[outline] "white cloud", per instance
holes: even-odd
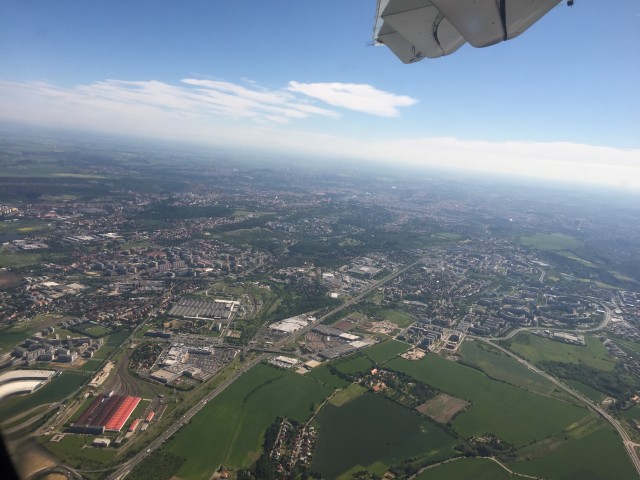
[[[333,83],[299,83],[291,80],[287,89],[292,92],[297,92],[322,101],[331,105],[374,115],[386,117],[397,117],[400,113],[399,108],[411,106],[415,104],[417,100],[407,96],[398,95],[380,90],[367,84]]]
[[[331,136],[293,130],[292,125],[304,126],[305,117],[337,117],[337,112],[319,105],[309,98],[301,97],[292,89],[302,89],[324,97],[318,88],[292,82],[287,89],[274,90],[241,86],[226,82],[210,80],[186,79],[177,85],[154,81],[130,81],[110,80],[68,88],[63,88],[41,82],[15,83],[0,81],[0,119],[45,125],[65,126],[107,132],[195,142],[235,148],[251,148],[317,158],[355,158],[383,163],[416,167],[441,167],[465,170],[524,175],[545,178],[603,184],[640,189],[640,149],[627,149],[562,142],[531,142],[523,141],[501,142],[473,141],[454,138],[366,139]],[[356,107],[370,89],[363,88],[349,101]],[[393,103],[380,102],[376,108],[381,111],[393,111]],[[324,92],[334,92],[340,89],[329,87]]]

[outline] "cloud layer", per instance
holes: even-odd
[[[319,100],[331,105],[374,115],[386,117],[396,117],[400,115],[399,107],[406,107],[414,105],[418,101],[410,97],[397,95],[379,90],[372,86],[365,84],[323,83],[299,83],[291,80],[288,87],[288,91],[300,93]]]
[[[349,110],[381,116],[398,116],[400,107],[413,105],[416,101],[408,97],[385,92],[365,84],[316,83],[307,85],[291,81],[287,88],[268,90],[253,85],[249,87],[224,81],[188,78],[175,85],[157,81],[133,81],[109,80],[63,89],[50,84],[39,82],[18,83],[0,82],[0,99],[19,95],[51,102],[66,102],[70,105],[84,105],[107,110],[122,107],[133,107],[156,110],[184,116],[237,119],[249,119],[259,122],[288,123],[293,119],[301,119],[313,116],[340,117],[340,110]]]
[[[155,81],[133,81],[109,80],[67,88],[40,82],[16,83],[0,81],[0,120],[90,129],[99,131],[186,141],[235,148],[251,148],[318,158],[355,158],[390,164],[417,167],[440,167],[612,185],[640,189],[640,150],[587,145],[565,142],[533,142],[523,141],[501,142],[473,141],[454,138],[395,138],[388,129],[386,138],[375,139],[325,135],[318,131],[305,131],[308,119],[313,118],[344,123],[347,133],[350,122],[347,111],[390,117],[398,116],[400,108],[412,106],[417,100],[379,90],[369,85],[330,83],[302,83],[291,81],[284,89],[264,89],[251,82],[240,84],[215,80],[189,78],[174,84]]]

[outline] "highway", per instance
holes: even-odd
[[[560,381],[551,375],[539,369],[524,359],[509,350],[498,345],[492,342],[491,339],[479,337],[472,337],[477,340],[482,341],[488,344],[513,358],[531,370],[547,379],[556,386],[572,396],[584,404],[587,408],[600,416],[605,420],[612,425],[622,439],[626,450],[639,476],[640,476],[640,459],[635,449],[636,444],[631,439],[627,432],[618,421],[605,410],[580,393]]]
[[[110,476],[110,480],[119,480],[123,478],[139,463],[148,455],[162,445],[168,438],[179,430],[183,425],[187,423],[211,400],[221,393],[247,371],[268,357],[269,353],[263,353],[249,362],[209,393],[176,422],[157,437],[141,451],[122,465]],[[329,317],[360,301],[367,294],[392,280],[409,269],[423,262],[422,258],[372,284],[358,294],[301,329],[281,338],[272,347],[275,351],[300,337]]]

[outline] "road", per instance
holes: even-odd
[[[139,463],[148,455],[163,444],[168,438],[179,430],[183,425],[187,423],[211,400],[221,393],[242,375],[269,356],[271,354],[263,353],[246,364],[239,370],[219,385],[195,405],[183,416],[179,420],[153,440],[147,447],[123,464],[110,476],[110,480],[118,480],[123,478]],[[367,294],[392,280],[409,269],[423,262],[422,258],[372,284],[357,295],[301,329],[286,336],[274,343],[273,349],[277,349],[282,347],[302,336],[327,318],[358,302]]]
[[[600,416],[605,420],[612,425],[622,439],[626,450],[639,476],[640,476],[640,459],[635,449],[635,444],[631,439],[629,435],[619,422],[605,410],[580,393],[560,381],[551,375],[539,369],[532,364],[509,350],[494,343],[490,339],[479,337],[474,337],[475,339],[486,343],[506,354],[536,373],[542,376],[559,388],[584,404],[587,408]]]
[[[545,330],[556,331],[562,331],[576,333],[586,333],[598,331],[603,329],[607,326],[611,319],[611,310],[606,305],[602,305],[605,312],[603,320],[598,326],[585,329],[577,329],[555,328],[544,328]],[[516,329],[511,331],[507,335],[500,337],[490,337],[494,340],[505,340],[510,339],[519,333],[524,331],[537,330],[542,330],[544,327],[520,327]]]

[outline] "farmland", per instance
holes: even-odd
[[[582,480],[595,480],[599,479],[618,480],[637,478],[633,468],[616,433],[608,426],[603,425],[599,428],[591,431],[583,436],[565,444],[540,458],[510,464],[509,468],[517,472],[548,478],[568,479],[573,478],[578,478]]]
[[[376,364],[382,364],[407,351],[411,346],[403,342],[400,342],[396,340],[388,340],[363,350],[363,354]]]
[[[478,370],[432,355],[415,362],[397,358],[388,363],[385,367],[409,374],[418,380],[442,390],[446,393],[471,402],[472,406],[453,420],[453,426],[462,436],[467,437],[492,432],[508,442],[518,445],[559,433],[570,424],[579,420],[589,414],[585,410],[549,397],[539,395],[491,378]]]
[[[429,469],[416,477],[416,480],[465,480],[469,479],[480,480],[509,480],[513,477],[495,462],[491,460],[482,458],[465,458],[455,460]]]
[[[537,234],[530,236],[525,236],[521,238],[522,243],[539,250],[548,250],[552,251],[569,250],[581,247],[583,243],[573,237],[560,234]]]
[[[553,385],[547,380],[541,376],[531,371],[525,366],[500,351],[478,341],[465,341],[460,348],[463,363],[478,369],[486,373],[489,377],[540,393],[547,394],[554,389]]]
[[[255,367],[241,377],[199,412],[197,416],[169,442],[166,448],[171,452],[187,459],[177,474],[182,479],[208,479],[216,468],[222,464],[236,468],[247,468],[257,459],[260,454],[264,433],[277,416],[285,416],[301,422],[306,420],[322,401],[331,393],[331,389],[309,378],[286,372],[262,364]]]
[[[327,365],[328,364],[324,364],[315,368],[310,372],[306,376],[333,388],[342,388],[348,385],[347,381],[341,378],[336,375],[332,374]]]
[[[359,354],[354,356],[350,357],[343,361],[338,361],[333,363],[336,368],[341,372],[345,374],[350,375],[356,374],[361,372],[365,372],[373,367],[373,363],[369,359],[362,355]]]
[[[542,361],[552,361],[586,365],[602,371],[613,371],[616,362],[610,359],[607,351],[600,341],[595,337],[589,336],[585,337],[586,346],[577,346],[555,341],[528,333],[522,332],[515,336],[508,344],[510,349],[522,357],[537,365]]]
[[[410,410],[402,407],[381,396],[366,393],[356,399],[340,407],[329,404],[325,405],[316,419],[320,432],[312,467],[326,478],[350,478],[351,473],[364,469],[380,474],[384,473],[391,465],[415,456],[422,460],[437,460],[451,456],[456,440],[442,429]]]

